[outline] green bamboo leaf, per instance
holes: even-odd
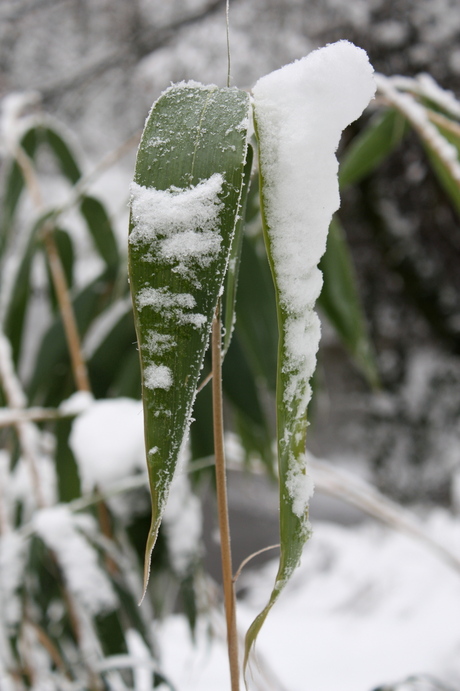
[[[234,415],[237,429],[239,433],[245,450],[248,457],[255,453],[259,455],[269,471],[273,476],[273,455],[271,450],[273,437],[270,433],[270,428],[260,397],[254,374],[249,364],[244,351],[237,336],[235,335],[224,361],[222,370],[224,395],[230,404]]]
[[[120,314],[104,337],[91,354],[87,362],[93,393],[96,398],[104,398],[115,395],[113,389],[126,357],[131,362],[132,345],[136,338],[132,309],[123,303],[116,303],[115,308],[120,308]],[[140,397],[140,383],[138,358],[134,358],[132,375],[136,381],[135,389]]]
[[[72,392],[73,387],[67,343],[60,314],[55,319],[44,335],[38,350],[32,378],[28,385],[27,390],[30,399],[51,406],[57,405]],[[113,299],[114,285],[111,274],[106,270],[78,292],[72,300],[72,304],[80,336],[83,337],[93,321]]]
[[[52,151],[64,176],[68,179],[71,184],[75,184],[81,177],[81,170],[71,147],[60,132],[58,127],[54,127],[48,123],[37,128],[43,142],[46,142]]]
[[[111,222],[105,208],[101,202],[95,198],[90,196],[84,196],[81,201],[80,206],[81,212],[85,219],[97,250],[99,254],[106,264],[107,268],[115,272],[118,270],[120,259],[118,246],[112,226]]]
[[[146,448],[152,503],[152,522],[147,541],[145,564],[145,586],[148,580],[150,559],[181,447],[187,435],[197,383],[218,299],[221,293],[241,201],[247,146],[249,95],[243,91],[193,84],[181,84],[167,90],[154,105],[146,124],[138,152],[134,181],[132,188],[129,251],[129,270],[142,372]]]
[[[244,174],[243,190],[241,200],[241,208],[235,229],[232,245],[224,295],[224,306],[225,304],[223,324],[224,326],[223,353],[227,353],[232,337],[236,315],[235,317],[236,296],[242,247],[244,226],[247,200],[251,177],[251,173],[253,160],[253,149],[249,144],[248,148]]]
[[[436,150],[429,146],[429,142],[425,139],[421,139],[422,143],[433,170],[441,186],[447,194],[451,201],[458,215],[460,215],[460,184],[458,180],[453,177],[452,172],[446,164],[441,158]],[[457,151],[457,155],[460,160],[460,136],[452,130],[437,123],[435,124],[439,132],[448,142],[454,146]]]
[[[277,401],[277,432],[280,499],[280,560],[274,586],[267,604],[251,625],[246,636],[244,667],[246,671],[250,651],[267,616],[300,561],[303,547],[310,534],[308,502],[314,488],[307,469],[306,446],[307,406],[311,398],[311,378],[315,369],[321,324],[313,308],[320,292],[322,279],[318,264],[325,251],[328,227],[339,202],[336,151],[343,129],[359,117],[375,92],[372,70],[365,53],[351,44],[341,41],[314,52],[301,60],[260,79],[253,89],[255,126],[258,139],[262,218],[265,241],[276,292],[279,336],[276,397]],[[324,120],[328,123],[326,127],[318,124]]]
[[[11,159],[5,178],[4,189],[4,193],[2,196],[2,211],[0,231],[0,256],[1,256],[7,244],[12,228],[14,218],[20,197],[25,185],[24,177],[20,167],[15,159]],[[20,142],[20,146],[31,159],[33,159],[38,145],[39,139],[35,127],[25,132]]]
[[[63,229],[59,228],[55,228],[52,230],[54,241],[62,264],[68,288],[71,289],[73,285],[74,267],[74,262],[75,258],[73,244],[69,233]],[[50,296],[53,309],[57,308],[57,299],[49,265],[48,256],[45,251],[45,257],[47,268]]]
[[[366,323],[357,288],[352,261],[341,225],[336,215],[330,224],[326,251],[320,263],[320,268],[323,274],[323,288],[317,303],[333,326],[358,367],[366,377],[371,386],[378,387],[379,383],[379,378],[376,364],[367,332]]]
[[[378,167],[398,146],[409,129],[405,118],[399,111],[389,108],[372,119],[361,133],[355,137],[347,148],[341,160],[339,179],[341,187],[357,183]]]
[[[12,348],[14,361],[17,365],[20,357],[25,320],[30,297],[31,297],[31,284],[30,277],[32,265],[36,252],[39,246],[38,239],[39,232],[48,219],[52,218],[53,211],[44,214],[36,221],[30,231],[15,278],[5,317],[5,323],[4,328],[6,334],[10,340]]]
[[[253,370],[257,377],[261,378],[269,390],[274,392],[276,388],[276,375],[278,344],[278,331],[275,296],[275,292],[265,249],[261,237],[251,238],[244,235],[239,276],[238,294],[242,297],[237,302],[236,312],[237,316],[235,330]]]

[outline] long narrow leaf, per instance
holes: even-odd
[[[328,227],[339,202],[336,151],[343,129],[360,115],[375,91],[371,69],[365,52],[343,41],[314,52],[305,58],[259,80],[253,91],[256,126],[259,149],[262,215],[267,249],[276,290],[279,333],[277,380],[277,428],[280,495],[280,563],[273,590],[267,604],[251,625],[246,636],[245,666],[262,625],[299,562],[305,542],[309,538],[308,503],[313,487],[306,465],[307,406],[311,396],[310,380],[315,368],[320,329],[314,305],[321,288],[321,275],[317,265],[325,250]]]
[[[119,265],[119,253],[117,243],[110,219],[103,204],[97,199],[93,197],[85,195],[82,199],[80,205],[80,210],[86,221],[89,230],[91,234],[97,250],[101,257],[105,262],[108,269],[116,273]]]
[[[352,261],[345,239],[343,230],[336,215],[330,224],[326,251],[320,263],[320,268],[324,276],[323,288],[318,299],[318,304],[338,334],[342,342],[353,358],[357,366],[367,379],[371,386],[377,387],[379,383],[378,371],[366,328],[366,323],[356,284]]]
[[[197,383],[218,299],[221,293],[242,194],[247,146],[249,95],[242,91],[194,84],[180,84],[168,89],[154,105],[146,124],[139,149],[132,192],[129,249],[129,270],[142,372],[146,447],[152,502],[152,521],[146,547],[145,586],[148,580],[150,560],[179,454],[188,430]]]
[[[409,130],[407,121],[401,113],[391,107],[382,112],[371,120],[365,128],[351,143],[347,148],[341,160],[339,181],[342,188],[351,184],[356,184],[378,167],[397,147]]]
[[[5,189],[2,200],[2,210],[0,230],[0,257],[7,245],[19,200],[25,185],[24,177],[21,168],[15,159],[11,159],[9,169],[6,176],[4,185]],[[21,139],[20,145],[24,151],[30,158],[34,158],[38,143],[36,128],[34,127],[26,132]]]

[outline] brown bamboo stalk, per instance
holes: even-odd
[[[65,273],[62,264],[53,235],[52,226],[45,226],[42,236],[48,258],[52,279],[56,294],[70,356],[72,369],[75,381],[76,388],[80,391],[91,391],[90,383],[86,365],[82,352],[81,343],[76,321],[75,315],[71,301]]]
[[[231,684],[231,691],[239,691],[238,637],[236,623],[236,603],[233,578],[227,492],[223,431],[222,390],[221,324],[218,306],[212,328],[212,366],[213,420],[217,502],[221,547],[222,571],[227,631],[227,639]]]

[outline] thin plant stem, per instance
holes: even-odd
[[[242,561],[240,565],[233,578],[233,582],[236,583],[244,567],[254,558],[265,552],[278,548],[280,548],[280,544],[278,542],[277,544],[271,545],[261,549],[251,554]]]
[[[226,31],[227,53],[227,87],[230,87],[231,83],[231,57],[230,48],[229,15],[229,4],[230,4],[229,0],[226,0]]]
[[[52,232],[52,228],[47,226],[44,230],[42,236],[49,262],[50,270],[54,286],[65,333],[70,356],[72,369],[76,387],[80,391],[91,391],[89,379],[86,364],[83,356],[79,334],[65,274],[56,244]]]
[[[199,393],[209,382],[212,378],[213,375],[212,370],[203,380],[198,386],[197,389],[197,393]]]
[[[213,404],[213,420],[216,484],[217,503],[221,545],[222,570],[227,631],[227,640],[231,682],[231,691],[239,691],[238,636],[236,622],[236,604],[233,577],[227,494],[223,428],[222,391],[222,362],[221,339],[221,323],[218,305],[212,327],[212,365],[213,375],[212,382]]]

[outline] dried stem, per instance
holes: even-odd
[[[81,343],[74,312],[70,297],[69,291],[65,274],[56,244],[53,235],[51,226],[47,225],[43,230],[42,237],[48,257],[51,275],[56,294],[70,356],[72,369],[75,381],[76,388],[80,391],[91,391],[88,374],[82,351]]]
[[[52,421],[76,416],[77,412],[62,410],[57,408],[30,407],[22,409],[0,408],[0,429],[8,427],[14,426],[18,423],[31,422],[37,422]]]
[[[242,561],[240,565],[233,578],[233,582],[236,583],[244,567],[254,558],[265,552],[278,548],[280,548],[280,544],[278,542],[277,544],[271,545],[261,549],[251,554]]]
[[[222,374],[221,323],[218,305],[212,328],[212,363],[213,377],[212,382],[213,404],[213,419],[216,483],[217,502],[220,533],[223,583],[227,630],[227,641],[232,691],[239,691],[238,637],[236,623],[236,605],[233,579],[227,493],[223,429],[222,392]]]

